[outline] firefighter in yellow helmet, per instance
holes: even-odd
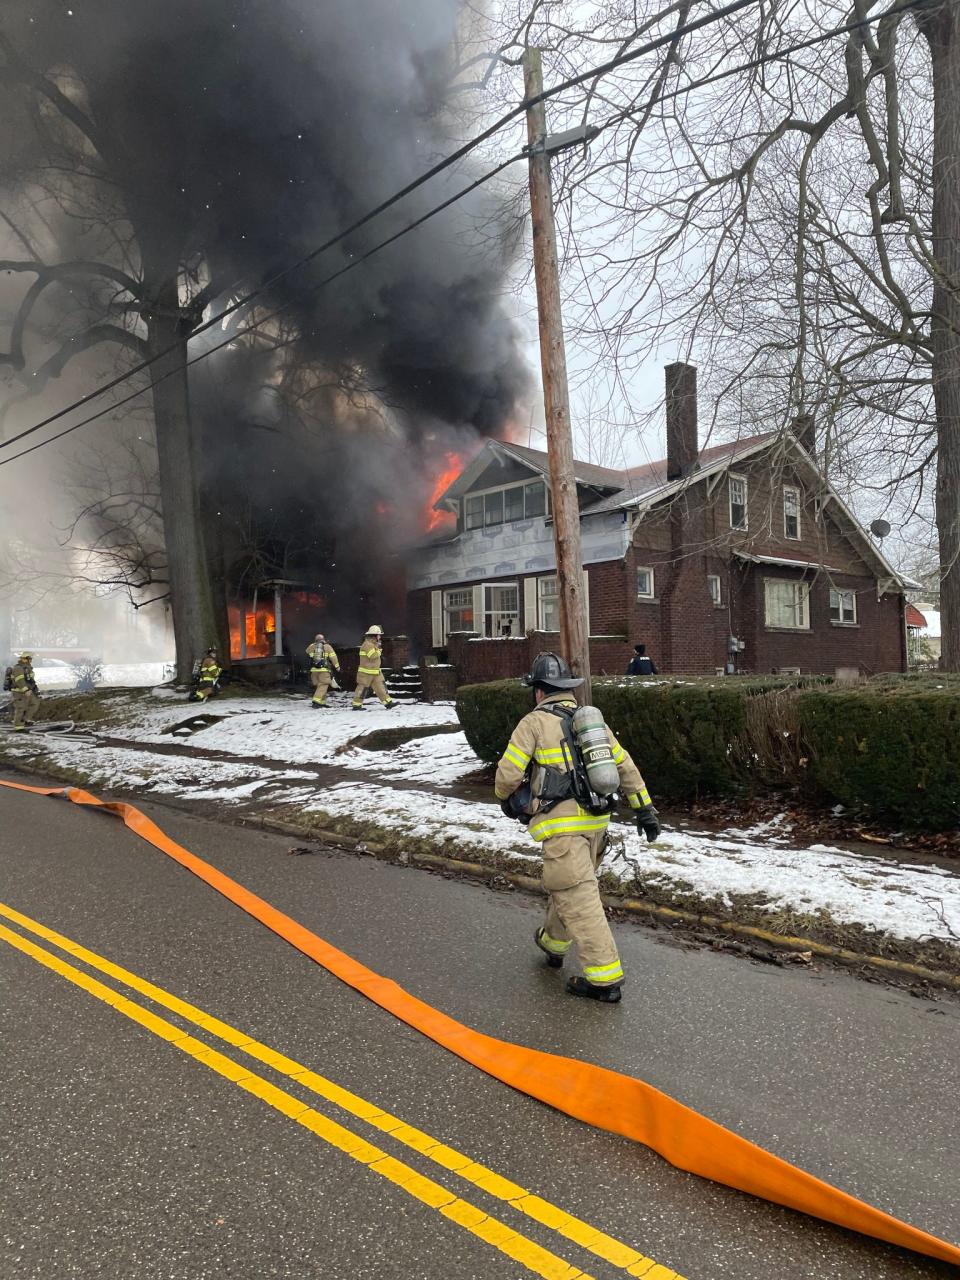
[[[364,698],[368,689],[372,690],[383,705],[388,708],[396,705],[386,688],[381,669],[382,659],[383,629],[378,625],[372,625],[367,631],[359,651],[359,659],[357,675],[357,685],[352,704],[353,710],[361,710]]]
[[[222,673],[222,669],[218,662],[216,647],[211,647],[206,652],[200,664],[197,680],[197,686],[190,698],[191,701],[205,702],[214,694],[219,691],[219,678]]]
[[[624,973],[600,897],[596,873],[605,851],[610,813],[584,808],[574,796],[569,724],[578,707],[571,691],[584,682],[573,677],[567,661],[553,653],[538,654],[524,683],[534,686],[537,706],[518,723],[496,770],[495,793],[508,815],[528,820],[531,837],[542,844],[543,884],[549,898],[545,924],[536,932],[535,941],[552,967],[560,968],[572,942],[577,944],[583,975],[569,978],[567,992],[609,1003],[620,1001]],[[660,833],[659,819],[639,770],[609,729],[605,727],[612,759],[620,780],[620,790],[637,814],[638,827],[652,842]]]
[[[12,693],[13,715],[13,730],[20,732],[26,731],[27,727],[33,724],[40,704],[40,699],[32,665],[32,654],[25,652],[20,654],[17,664],[13,668],[9,668],[3,685]]]
[[[311,644],[307,647],[306,652],[311,661],[310,677],[313,688],[312,706],[316,708],[327,706],[326,698],[335,674],[339,673],[340,667],[338,657],[332,646],[326,642],[325,637],[322,633],[318,633]]]

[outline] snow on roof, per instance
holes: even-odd
[[[921,633],[921,634],[931,638],[941,638],[941,616],[939,611],[927,609],[924,613],[926,624]]]

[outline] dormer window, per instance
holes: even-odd
[[[476,494],[470,494],[465,497],[463,507],[463,528],[469,530],[519,522],[544,516],[547,509],[547,494],[544,482],[540,480],[500,487]]]

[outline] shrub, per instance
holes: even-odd
[[[535,705],[534,692],[520,685],[516,679],[462,686],[457,691],[455,709],[470,747],[481,760],[492,763],[499,759],[517,722]]]
[[[727,795],[742,791],[798,787],[817,799],[858,807],[909,826],[940,830],[960,824],[960,677],[893,675],[846,687],[823,680],[734,677],[710,680],[594,680],[592,698],[619,739],[638,763],[656,799],[679,803],[703,795]],[[498,760],[516,723],[534,704],[533,693],[512,680],[458,689],[457,713],[472,749],[486,762]]]
[[[682,800],[701,794],[729,794],[741,789],[756,777],[783,777],[782,747],[778,745],[772,723],[780,724],[783,714],[770,699],[795,697],[799,681],[780,678],[726,678],[707,680],[593,680],[593,699],[617,737],[638,763],[655,795],[666,800]],[[457,713],[471,747],[482,760],[498,761],[519,718],[534,706],[533,694],[513,680],[461,687],[457,694]],[[754,702],[770,708],[762,713]]]
[[[885,678],[854,688],[804,693],[798,707],[801,731],[809,752],[808,787],[822,797],[861,807],[908,825],[942,829],[960,824],[960,682],[936,680],[931,688],[926,678],[907,677],[900,681]]]

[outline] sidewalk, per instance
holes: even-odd
[[[95,739],[0,735],[0,758],[103,791],[225,808],[236,816],[268,815],[309,830],[339,831],[387,847],[392,853],[427,851],[536,875],[540,867],[536,844],[493,803],[491,782],[465,741],[451,704],[401,704],[389,711],[372,702],[362,714],[351,710],[348,695],[335,695],[330,709],[314,711],[305,697],[278,695],[217,699],[204,706],[186,703],[182,694],[163,689],[97,695],[99,719],[77,726]],[[612,826],[613,849],[603,864],[606,888],[754,924],[779,932],[815,936],[863,951],[919,956],[921,963],[960,970],[960,870],[910,852],[886,849],[882,855],[795,839],[785,815],[750,826],[712,830],[667,813],[662,838],[651,847],[626,823]],[[639,761],[656,796],[656,763]]]

